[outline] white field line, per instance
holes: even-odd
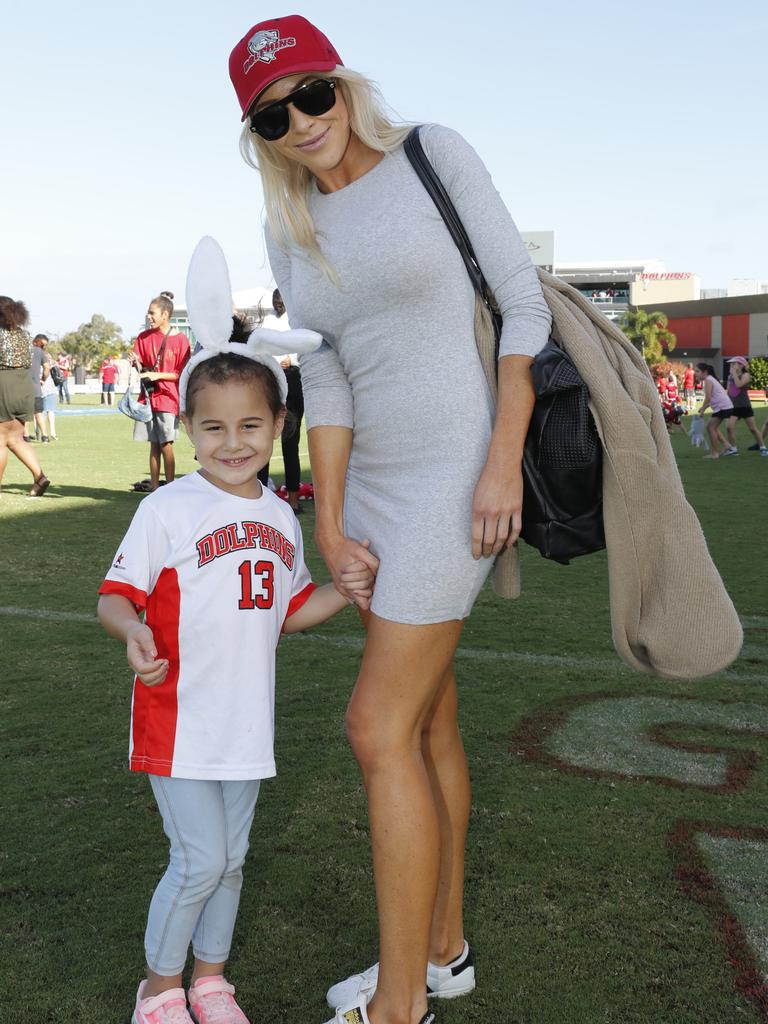
[[[460,646],[455,654],[459,661],[480,662],[499,662],[528,666],[588,669],[596,672],[628,675],[635,674],[617,658],[577,657],[516,651],[500,651],[466,648]],[[47,609],[28,609],[11,606],[0,606],[0,616],[8,616],[46,621],[77,622],[97,624],[96,615]],[[345,648],[361,652],[363,648],[363,637],[348,635],[333,636],[316,633],[297,633],[283,638],[289,643],[319,643],[327,646]],[[768,673],[751,674],[727,670],[717,674],[717,677],[732,681],[768,683]]]

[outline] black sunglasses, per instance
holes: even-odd
[[[250,120],[250,131],[259,135],[267,141],[276,141],[288,133],[290,126],[290,116],[287,104],[292,104],[301,112],[310,116],[319,116],[332,109],[336,101],[336,81],[331,79],[319,79],[302,86],[282,99],[266,106],[254,114]]]

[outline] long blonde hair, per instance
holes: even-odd
[[[306,167],[285,157],[272,145],[250,130],[247,121],[241,134],[240,151],[246,162],[261,173],[267,221],[272,238],[282,250],[294,245],[307,251],[333,281],[337,281],[336,272],[321,253],[308,203],[313,177]],[[385,153],[393,151],[401,145],[411,128],[410,124],[396,123],[387,116],[385,103],[376,84],[364,75],[339,65],[332,73],[317,73],[316,78],[332,78],[337,80],[350,115],[351,131],[370,149]]]

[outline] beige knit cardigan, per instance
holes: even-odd
[[[589,389],[591,409],[604,450],[603,497],[613,643],[620,657],[633,669],[663,677],[693,679],[716,673],[738,657],[744,637],[737,613],[712,560],[696,514],[686,500],[655,385],[643,358],[620,330],[575,288],[539,269],[539,279],[553,318],[552,336],[573,361]],[[519,596],[519,568],[516,548],[508,548],[496,561],[493,586],[501,596]],[[479,302],[475,326],[479,353],[492,390],[496,394],[494,339]],[[553,604],[553,629],[556,624],[556,610]]]

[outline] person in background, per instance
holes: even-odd
[[[287,496],[290,506],[297,515],[302,512],[299,500],[299,489],[301,482],[301,466],[299,452],[301,433],[301,427],[304,411],[304,403],[300,369],[296,356],[286,356],[279,362],[284,371],[288,384],[288,393],[286,404],[290,418],[281,436],[281,442],[284,465]]]
[[[118,366],[114,357],[110,354],[104,361],[100,369],[100,376],[102,384],[102,389],[101,404],[110,406],[114,404],[114,397],[116,382],[118,374]]]
[[[33,484],[28,497],[40,497],[50,485],[24,432],[24,423],[34,415],[34,390],[30,370],[33,354],[33,347],[25,327],[28,321],[28,313],[24,304],[7,296],[0,296],[0,485],[6,468],[9,449],[32,474]]]
[[[677,379],[673,371],[670,370],[667,379],[666,397],[667,401],[673,405],[677,405],[679,397],[679,391]]]
[[[37,334],[33,339],[32,360],[30,370],[34,394],[34,413],[35,439],[47,444],[51,438],[46,429],[52,430],[55,439],[55,403],[56,388],[50,380],[50,367],[52,360],[46,349],[49,339],[45,334]],[[46,427],[46,414],[48,414],[49,423]],[[51,393],[55,397],[51,402]]]
[[[142,382],[150,391],[149,400],[153,417],[146,423],[134,421],[134,441],[150,443],[150,482],[146,489],[154,491],[159,487],[161,459],[165,473],[165,481],[169,484],[175,477],[175,460],[173,445],[178,433],[179,415],[179,401],[178,382],[180,375],[190,356],[190,347],[188,337],[171,326],[170,319],[173,312],[173,293],[166,290],[150,302],[147,314],[148,329],[140,333],[129,356],[129,360],[139,371]],[[143,393],[139,401],[145,402]]]
[[[733,408],[726,427],[728,437],[732,451],[728,454],[738,454],[736,442],[735,428],[738,420],[744,420],[748,429],[755,439],[756,444],[752,446],[752,450],[758,450],[762,456],[768,456],[768,450],[765,446],[761,432],[758,430],[748,392],[751,376],[748,369],[748,360],[742,356],[737,356],[726,360],[729,364],[729,375],[727,383],[727,392],[733,404]]]
[[[61,382],[58,386],[59,403],[63,405],[66,400],[66,404],[71,404],[71,398],[68,386],[68,381],[71,371],[70,358],[68,354],[62,353],[56,360],[57,365],[61,373]]]
[[[299,498],[299,488],[301,481],[301,468],[299,452],[304,405],[301,377],[298,358],[294,353],[281,359],[280,364],[285,374],[288,384],[288,393],[286,404],[290,417],[281,436],[281,443],[284,465],[286,491],[290,506],[297,515],[301,513]],[[273,314],[265,317],[262,327],[277,330],[285,330],[290,327],[280,290],[275,288],[272,295]]]
[[[40,387],[41,391],[42,411],[35,418],[41,422],[41,429],[47,429],[47,436],[50,441],[58,441],[55,421],[57,402],[57,386],[51,371],[54,364],[50,357],[48,362],[44,364]]]
[[[276,287],[271,295],[272,312],[266,312],[260,300],[258,308],[259,326],[267,329],[279,331],[286,331],[290,329],[289,321],[285,313],[285,307],[279,291]],[[270,486],[270,467],[268,462],[259,472],[259,481],[266,486]],[[286,363],[283,358],[280,362],[283,369]],[[290,423],[286,429],[290,433]],[[296,360],[296,356],[287,357]],[[280,440],[285,434],[285,430]]]
[[[683,395],[685,403],[686,412],[689,414],[695,410],[695,371],[692,363],[688,363],[684,371],[683,386]]]
[[[698,413],[701,418],[705,410],[711,406],[712,414],[707,424],[707,430],[710,438],[711,450],[709,455],[703,457],[714,461],[722,455],[737,455],[738,451],[732,450],[721,429],[724,420],[730,416],[733,404],[725,389],[717,378],[714,367],[709,364],[699,363],[696,367],[695,373],[697,381],[703,384],[703,400]],[[717,449],[722,446],[722,453]]]

